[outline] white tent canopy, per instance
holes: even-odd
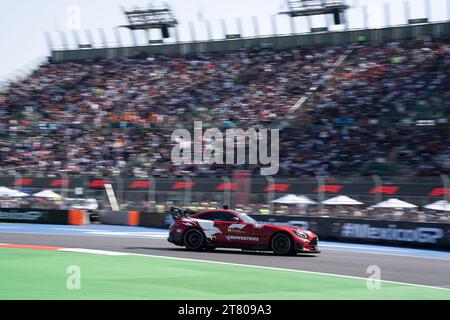
[[[416,208],[417,206],[413,204],[394,198],[392,198],[387,200],[371,206],[371,207],[376,208]]]
[[[322,204],[329,205],[362,205],[363,203],[353,199],[347,196],[337,196],[332,198],[331,198],[322,202]]]
[[[12,197],[22,198],[25,197],[29,196],[29,194],[22,192],[14,190],[15,192]]]
[[[426,209],[434,210],[439,211],[450,211],[450,203],[446,200],[440,200],[425,206]]]
[[[5,187],[0,187],[0,197],[12,198],[17,197],[24,197],[28,196],[28,194],[15,190]]]
[[[291,194],[280,197],[280,198],[277,199],[272,201],[273,203],[288,204],[303,204],[305,205],[313,204],[317,203],[305,196],[298,196]]]
[[[51,190],[46,190],[33,194],[34,197],[41,198],[56,199],[60,199],[61,197],[60,195]]]
[[[0,187],[0,197],[12,197],[13,195],[17,191],[8,188],[6,187]]]

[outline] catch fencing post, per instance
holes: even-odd
[[[61,178],[60,191],[62,198],[68,198],[68,196],[69,180],[68,175],[65,173],[60,173]],[[66,184],[67,182],[67,186]]]
[[[382,186],[382,182],[381,178],[377,175],[372,175],[372,179],[374,180],[375,184],[375,190],[380,190],[380,189]],[[379,203],[379,202],[383,201],[383,194],[380,192],[375,192],[374,196],[375,198],[375,203]]]
[[[449,201],[450,197],[450,191],[449,193],[450,187],[450,180],[448,176],[446,175],[441,175],[441,178],[443,182],[444,190],[444,200],[445,200]]]
[[[17,190],[20,186],[21,188],[21,183],[19,183],[22,179],[22,175],[15,170],[11,170],[13,171],[14,181],[14,188]]]
[[[223,195],[223,205],[225,205],[229,208],[231,208],[231,189],[227,187],[224,187],[223,190],[224,194]],[[231,180],[227,177],[222,177],[222,179],[224,183],[225,186],[231,186]]]
[[[273,201],[275,197],[275,192],[273,188],[268,188],[267,191],[267,202],[270,214],[275,214],[274,211],[273,204],[272,200]],[[275,181],[273,177],[269,176],[267,176],[265,177],[268,183],[268,185],[274,185]]]
[[[124,191],[125,185],[124,187],[124,182],[123,178],[119,176],[119,177],[116,178],[117,186],[117,192],[119,196],[118,197],[119,209],[120,207],[120,205],[124,204]]]
[[[184,195],[183,202],[185,205],[189,205],[191,202],[191,198],[192,194],[191,190],[192,180],[190,177],[186,176],[182,178],[187,184],[186,188],[184,188]]]
[[[319,176],[316,176],[316,180],[318,184],[318,196],[317,207],[318,213],[321,213],[323,209],[323,205],[322,203],[325,199],[325,193],[323,187],[325,185],[325,181],[323,177]]]
[[[149,183],[148,192],[148,197],[149,209],[152,209],[150,208],[152,201],[155,206],[156,204],[156,197],[155,193],[156,187],[156,181],[153,176],[149,176],[148,179]]]

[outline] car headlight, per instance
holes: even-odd
[[[306,239],[308,239],[308,235],[300,230],[296,229],[298,230],[294,230],[295,234],[301,238]]]

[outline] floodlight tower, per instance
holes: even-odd
[[[129,24],[121,26],[119,27],[126,27],[132,31],[141,30],[148,31],[152,29],[160,29],[162,33],[162,38],[166,39],[170,37],[169,28],[174,28],[178,25],[178,21],[175,18],[172,11],[167,3],[157,7],[150,4],[146,7],[136,7],[132,9],[128,10],[122,7],[121,8],[127,18]]]
[[[345,19],[345,13],[350,7],[342,0],[286,0],[289,11],[281,12],[279,13],[288,15],[292,18],[302,16],[306,16],[323,15],[332,14],[334,18],[334,23],[338,25],[342,24]]]

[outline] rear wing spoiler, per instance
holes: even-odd
[[[196,213],[196,211],[189,210],[187,209],[183,210],[182,208],[176,207],[171,207],[170,209],[170,213],[173,219],[175,220],[185,218],[189,217],[188,216]]]
[[[170,209],[170,213],[173,219],[175,220],[184,218],[188,218],[189,216],[199,212],[199,211],[192,210],[188,209],[183,209],[179,207],[171,207]],[[223,209],[229,209],[227,205],[225,205],[224,204]]]
[[[185,213],[184,212],[181,208],[175,207],[171,207],[170,209],[170,213],[173,219],[175,220],[180,219],[185,217]]]

